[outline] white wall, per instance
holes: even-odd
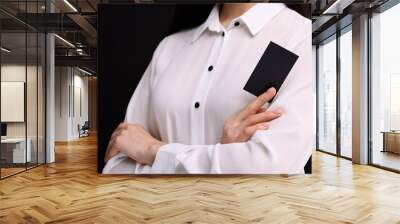
[[[24,114],[26,112],[27,120],[23,122],[7,122],[7,137],[12,138],[24,138],[25,136],[30,139],[32,154],[32,161],[36,162],[36,158],[39,159],[39,164],[44,162],[45,138],[44,102],[44,75],[42,71],[42,67],[29,65],[26,68],[25,64],[3,64],[1,67],[1,81],[10,82],[14,81],[26,83],[26,105],[22,109]],[[2,112],[10,108],[1,108]],[[6,95],[1,97],[7,97]],[[38,158],[37,153],[39,154]]]
[[[34,133],[36,137],[36,123],[37,119],[36,110],[37,105],[36,82],[36,66],[29,66],[14,64],[10,64],[6,65],[1,65],[1,81],[14,81],[23,82],[27,83],[27,106],[30,108],[27,108],[28,132],[28,138],[31,133]],[[8,122],[7,133],[8,137],[25,137],[25,122]],[[28,82],[25,81],[27,74]],[[5,110],[8,108],[1,108],[1,110]],[[39,69],[39,74],[41,71]],[[39,105],[40,107],[44,105]]]
[[[69,96],[68,96],[70,80],[70,71],[68,67],[56,67],[55,70],[55,137],[55,141],[67,141],[69,138],[68,134],[69,130],[68,120],[69,118]]]
[[[87,76],[83,76],[78,70],[74,70],[74,77],[73,84],[71,89],[73,96],[71,96],[73,103],[71,99],[71,106],[74,106],[71,109],[71,134],[72,138],[78,138],[79,136],[78,129],[78,125],[82,126],[86,120],[88,122],[88,80]]]
[[[75,68],[69,67],[56,67],[55,99],[55,141],[67,141],[79,138],[78,125],[83,125],[88,119],[88,77]]]
[[[1,68],[1,81],[17,81],[26,82],[25,77],[26,73],[26,69],[25,65],[11,64],[7,65],[2,65]],[[7,136],[10,137],[24,137],[25,135],[25,123],[23,122],[13,122],[7,124]],[[28,71],[32,70],[32,66],[28,66]],[[7,108],[1,108],[1,110],[5,110]],[[30,72],[27,73],[30,74]]]

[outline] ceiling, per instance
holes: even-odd
[[[97,8],[99,4],[104,3],[118,4],[125,3],[150,3],[154,2],[161,3],[175,3],[178,1],[162,0],[144,0],[140,1],[126,0],[47,0],[47,6],[45,0],[0,0],[0,22],[2,33],[2,45],[13,49],[14,54],[25,55],[24,49],[17,46],[24,46],[25,40],[24,35],[18,32],[27,28],[31,31],[44,31],[57,33],[60,38],[55,38],[56,48],[56,55],[59,56],[59,61],[66,64],[69,62],[77,63],[79,62],[92,64],[91,69],[95,70],[96,64],[97,30]],[[377,7],[388,0],[288,0],[284,1],[278,0],[270,0],[270,2],[284,2],[288,4],[301,4],[305,3],[310,4],[312,13],[314,42],[331,34],[329,32],[335,32],[337,21],[347,16],[351,24],[351,16],[355,16],[361,12],[371,8]],[[34,43],[29,43],[27,51],[29,56],[30,52],[34,53],[36,46]],[[193,1],[210,3],[214,1],[195,0]],[[68,43],[73,43],[73,47]],[[345,21],[342,25],[346,25]]]
[[[96,30],[97,24],[97,10],[98,4],[105,3],[111,3],[118,4],[122,3],[155,2],[159,3],[174,2],[179,2],[176,0],[85,0],[47,0],[48,4],[46,6],[46,0],[1,0],[0,7],[3,11],[0,11],[0,18],[8,24],[11,30],[17,30],[24,26],[23,23],[17,23],[10,19],[5,18],[4,11],[5,11],[17,18],[30,24],[41,31],[55,31],[71,41],[83,42],[89,47],[96,47],[97,39],[97,34]],[[345,8],[352,9],[351,13],[356,13],[357,10],[361,11],[381,4],[387,0],[288,0],[284,1],[280,0],[268,0],[271,2],[284,2],[288,4],[300,4],[307,3],[311,5],[313,22],[314,22],[313,29],[314,35],[319,34],[329,20],[333,20],[339,18]],[[328,7],[332,9],[329,14],[322,14]],[[192,2],[214,2],[206,0],[192,0]],[[62,46],[66,44],[61,42],[56,43]],[[335,2],[341,2],[344,4],[335,4]],[[51,11],[52,15],[45,13]],[[329,6],[336,5],[334,8]]]

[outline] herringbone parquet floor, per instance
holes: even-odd
[[[96,173],[96,138],[90,137],[79,141],[61,144],[57,144],[56,163],[40,167],[7,179],[0,181],[0,223],[211,223],[370,223],[375,224],[400,223],[400,175],[368,166],[353,165],[348,161],[318,152],[313,155],[313,176],[201,176],[178,177],[164,176],[101,176]]]

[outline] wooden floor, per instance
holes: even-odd
[[[136,177],[132,176],[101,176],[96,173],[96,138],[90,137],[80,141],[57,145],[55,164],[42,166],[0,181],[0,223],[172,223],[344,223],[400,223],[400,175],[369,166],[352,165],[350,161],[317,152],[313,155],[313,175],[305,176],[197,176],[183,177],[159,176],[155,177],[147,176]]]
[[[19,167],[17,168],[1,168],[1,177],[5,177],[21,172],[25,171],[26,169],[25,167],[21,168]]]
[[[32,169],[38,166],[37,165],[35,162],[35,164],[31,163],[30,165],[29,162],[26,166],[28,167],[25,167],[25,164],[19,164],[18,167],[8,167],[6,168],[2,167],[1,170],[1,178],[5,178],[9,176],[14,175],[18,173],[26,171],[28,169]]]
[[[374,164],[380,165],[382,166],[391,168],[396,170],[400,170],[400,154],[398,154],[390,152],[383,152],[376,150],[373,155],[373,160]]]

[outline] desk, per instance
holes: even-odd
[[[27,138],[25,143],[25,139],[26,138],[8,138],[4,139],[1,139],[1,155],[2,159],[4,159],[6,163],[22,163],[31,162],[31,148],[32,142],[30,138]],[[27,141],[28,144],[26,144]],[[27,147],[24,146],[27,145]],[[25,150],[26,147],[26,152]]]
[[[390,152],[398,154],[400,154],[400,131],[384,131],[383,134],[383,151],[381,152]]]

